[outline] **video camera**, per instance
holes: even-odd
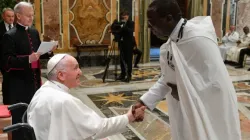
[[[124,23],[125,22],[120,22],[116,19],[117,20],[114,20],[111,26],[111,32],[114,36],[114,41],[118,42],[119,40],[120,42],[121,37],[121,33],[120,35],[122,27],[122,26]]]

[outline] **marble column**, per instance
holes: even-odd
[[[237,6],[237,2],[234,0],[230,0],[230,25],[235,25],[236,23],[236,16]]]
[[[236,21],[236,29],[240,34],[241,36],[243,33],[243,28],[246,26],[250,27],[250,11],[249,13],[250,9],[250,0],[239,0],[237,4],[237,8]]]
[[[147,14],[146,16],[147,9],[152,0],[140,0],[140,24],[139,41],[139,45],[141,48],[143,53],[142,62],[145,63],[149,62],[150,60],[150,31],[148,27],[147,18]]]

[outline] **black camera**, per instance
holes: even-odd
[[[119,22],[116,18],[116,21],[115,19],[111,26],[111,32],[114,36],[114,40],[117,42],[120,41],[121,37],[121,34],[122,24],[125,24],[123,22]]]

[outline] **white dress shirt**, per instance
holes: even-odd
[[[11,29],[12,28],[15,26],[12,24],[6,24],[8,23],[4,22],[6,30],[7,32],[9,29],[9,25],[11,25]]]

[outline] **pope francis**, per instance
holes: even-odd
[[[37,140],[88,140],[101,138],[121,132],[125,129],[129,122],[134,121],[136,117],[140,116],[143,117],[145,107],[138,110],[134,110],[130,109],[127,114],[114,117],[110,118],[102,118],[95,112],[78,99],[69,94],[69,89],[75,87],[79,85],[80,81],[79,79],[82,73],[77,62],[75,58],[69,55],[65,54],[57,54],[51,58],[48,62],[47,69],[48,80],[35,94],[28,108],[27,112],[28,118],[28,122],[34,129]]]

